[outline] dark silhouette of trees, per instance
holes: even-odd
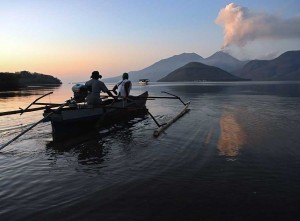
[[[34,85],[44,85],[48,84],[55,85],[62,84],[61,80],[57,78],[52,76],[34,72],[35,73],[31,73],[27,71],[22,71],[20,72],[11,73],[5,72],[0,72],[0,89],[12,89],[25,86]]]
[[[19,75],[18,75],[14,73],[10,73],[6,72],[4,73],[0,73],[0,88],[3,89],[15,88],[19,87]]]

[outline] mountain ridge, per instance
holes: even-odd
[[[235,76],[226,71],[221,69],[217,67],[211,66],[198,62],[191,62],[179,68],[169,74],[163,78],[158,81],[161,82],[171,82],[198,81],[244,81],[247,79],[243,79]]]
[[[268,81],[272,80],[276,81],[285,80],[283,81],[290,80],[300,80],[300,51],[288,51],[271,60],[253,60],[249,62],[240,69],[232,73],[238,77],[247,78],[259,81]]]
[[[172,56],[168,58],[162,59],[145,68],[138,71],[132,71],[128,72],[130,80],[134,82],[138,82],[140,78],[141,79],[150,79],[150,81],[156,81],[167,75],[167,74],[180,67],[192,61],[199,61],[203,60],[203,57],[195,53],[183,53],[181,54]],[[103,79],[104,82],[115,82],[121,79],[121,75],[116,77],[111,78]]]
[[[229,72],[242,68],[248,61],[242,61],[234,57],[227,53],[222,51],[219,51],[206,58],[203,62],[203,63],[211,66],[215,66],[220,68]]]
[[[232,67],[237,67],[237,70],[240,66],[241,61],[224,52],[220,51],[207,58],[204,58],[196,53],[192,52],[193,53],[183,53],[169,57],[169,58],[162,59],[145,68],[138,71],[131,71],[127,73],[129,73],[129,77],[131,81],[136,82],[140,79],[150,79],[150,81],[157,81],[162,78],[166,76],[173,71],[191,62],[200,62],[206,64],[206,61],[210,65],[218,67],[223,69],[223,68],[231,70],[235,68]],[[118,81],[121,77],[121,75],[115,77],[103,79],[103,81],[109,83]],[[222,56],[222,62],[218,61],[217,56]],[[229,59],[224,59],[227,57]]]
[[[129,79],[133,82],[137,82],[141,79],[149,79],[151,82],[160,80],[175,70],[191,62],[200,62],[207,65],[217,67],[234,75],[241,78],[256,80],[300,80],[299,74],[300,70],[300,55],[300,51],[288,51],[271,60],[258,60],[242,61],[222,51],[219,51],[206,58],[205,58],[195,53],[184,53],[160,60],[145,68],[138,71],[133,71],[129,72]],[[116,82],[122,77],[120,76],[104,79],[102,80],[107,83]],[[271,71],[275,69],[275,74]]]

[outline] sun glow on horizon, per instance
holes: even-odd
[[[207,1],[206,5],[210,10],[203,10],[203,1],[188,1],[174,0],[171,5],[169,1],[122,1],[118,0],[112,1],[89,1],[85,2],[77,0],[69,1],[2,1],[0,11],[0,19],[5,22],[0,23],[0,72],[15,72],[24,70],[41,73],[50,74],[61,79],[86,79],[93,70],[98,70],[104,78],[117,76],[124,72],[137,71],[145,68],[162,59],[186,52],[194,52],[204,57],[209,56],[221,49],[223,38],[222,29],[214,23],[220,9],[225,7],[224,2],[217,2]],[[299,39],[287,42],[283,41],[267,44],[263,42],[264,46],[256,42],[240,51],[246,56],[255,57],[268,45],[266,54],[284,52],[289,49],[299,50]],[[282,4],[288,5],[290,17],[295,16],[295,12],[299,13],[300,9],[293,1],[288,0],[283,3],[278,2],[271,7],[280,8]],[[253,0],[249,6],[253,7],[258,5],[262,8],[270,8],[269,4],[259,1]]]

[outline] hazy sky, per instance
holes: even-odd
[[[0,0],[0,72],[13,72],[25,70],[53,75],[65,81],[72,81],[87,80],[93,70],[99,70],[103,77],[116,76],[126,72],[142,69],[162,59],[186,52],[194,52],[204,57],[208,57],[222,48],[239,59],[255,59],[272,58],[288,50],[300,50],[300,0],[256,0],[242,1],[206,0]]]

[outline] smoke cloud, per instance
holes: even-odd
[[[273,15],[261,12],[251,12],[248,8],[239,6],[233,3],[230,3],[224,8],[220,10],[218,16],[215,21],[215,23],[224,27],[224,36],[223,49],[231,45],[236,45],[240,47],[244,46],[249,42],[260,39],[279,39],[300,38],[300,16],[296,16],[292,18],[285,19],[277,15]]]

